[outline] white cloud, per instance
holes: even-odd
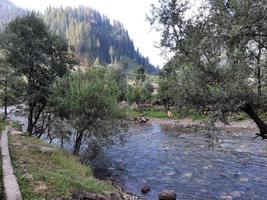
[[[162,67],[164,60],[160,55],[160,50],[154,47],[154,42],[159,42],[160,38],[159,34],[151,30],[150,24],[146,20],[146,14],[149,14],[150,10],[150,5],[153,3],[157,3],[157,0],[98,0],[39,0],[10,0],[20,6],[25,8],[36,9],[43,11],[46,7],[50,5],[56,7],[63,6],[63,7],[67,6],[76,7],[80,5],[88,6],[96,9],[105,15],[112,19],[118,20],[122,22],[122,23],[129,32],[130,37],[132,38],[135,44],[145,56],[148,56],[152,64]]]

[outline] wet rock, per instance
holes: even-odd
[[[249,179],[246,177],[240,177],[239,180],[240,183],[245,183],[249,182]]]
[[[176,200],[176,195],[175,191],[170,190],[167,190],[160,192],[159,196],[159,200]]]
[[[145,123],[149,121],[149,119],[145,118],[143,114],[139,114],[141,115],[135,118],[134,117],[134,121],[138,121],[140,123]]]
[[[231,200],[234,199],[230,196],[221,196],[221,199],[224,200]]]
[[[131,199],[132,200],[138,200],[139,198],[130,194],[125,193],[121,191],[113,192],[108,192],[101,194],[97,194],[81,191],[76,191],[72,196],[72,197],[57,199],[60,200],[127,200]]]
[[[230,193],[231,196],[235,198],[240,198],[241,196],[241,192],[239,191],[234,191]]]
[[[76,192],[72,197],[73,200],[75,199],[76,200],[124,200],[124,199],[121,194],[117,193],[103,194],[96,194],[85,192]]]
[[[124,199],[122,195],[118,193],[111,193],[109,198],[111,199],[109,200],[123,200]]]
[[[190,172],[191,173],[185,173],[184,176],[186,178],[192,178],[193,176],[194,175]]]
[[[151,189],[150,188],[146,183],[143,187],[142,185],[141,192],[144,194],[148,194],[146,193],[150,192]]]

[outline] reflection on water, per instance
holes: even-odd
[[[151,200],[157,199],[157,195],[161,190],[168,189],[175,190],[179,199],[231,199],[267,199],[267,173],[264,172],[267,168],[267,142],[253,139],[253,133],[246,132],[232,133],[228,133],[220,132],[216,133],[219,142],[212,146],[208,138],[203,133],[180,133],[172,128],[161,127],[158,123],[152,123],[152,125],[132,127],[124,141],[119,141],[114,145],[104,150],[103,154],[98,156],[93,163],[95,170],[95,175],[101,178],[108,178],[113,180],[127,191],[141,195],[140,189],[145,182],[151,187],[151,191],[148,195],[142,196],[144,199]]]

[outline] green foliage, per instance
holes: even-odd
[[[115,82],[118,88],[118,102],[124,101],[127,100],[128,91],[127,90],[127,80],[128,72],[125,70],[124,70],[122,65],[120,64],[109,64],[107,70],[106,75],[106,79],[110,80],[112,82],[116,81]]]
[[[41,114],[47,103],[47,99],[51,94],[51,85],[57,77],[61,77],[67,73],[72,66],[76,63],[73,54],[71,54],[68,44],[65,39],[61,38],[61,37],[50,34],[46,25],[41,18],[40,18],[34,13],[29,13],[26,15],[15,19],[6,26],[3,34],[1,34],[1,46],[8,62],[11,66],[15,73],[22,77],[26,82],[26,93],[25,98],[29,108],[28,119],[28,133],[32,135],[33,128],[36,124]]]
[[[96,135],[98,138],[107,137],[112,133],[112,127],[117,126],[116,121],[123,116],[122,115],[117,106],[117,101],[119,93],[119,90],[116,84],[115,80],[106,79],[105,70],[104,68],[91,67],[86,72],[79,71],[75,72],[61,80],[58,81],[54,88],[55,93],[52,99],[52,105],[56,111],[56,115],[61,118],[66,119],[71,126],[77,130],[77,138],[74,148],[76,154],[79,153],[80,146],[83,138],[89,138]]]
[[[21,77],[17,75],[6,60],[4,56],[5,55],[0,54],[0,105],[5,107],[5,117],[7,117],[7,106],[9,105],[21,103],[23,94],[27,91],[24,90],[25,84],[25,83]]]
[[[168,98],[168,94],[164,93],[165,87],[173,99],[179,112],[183,112],[194,107],[199,111],[207,110],[213,112],[214,119],[225,121],[229,115],[242,110],[246,112],[255,120],[262,132],[267,132],[266,127],[254,111],[258,109],[265,109],[267,104],[266,99],[266,83],[266,71],[264,68],[266,64],[266,50],[267,38],[265,32],[267,31],[266,16],[266,2],[261,0],[253,1],[237,1],[239,0],[229,1],[212,0],[201,6],[196,14],[191,17],[187,15],[192,11],[188,1],[174,1],[172,0],[166,1],[161,0],[159,6],[154,7],[151,19],[151,22],[161,30],[161,46],[171,51],[174,55],[168,64],[164,67],[161,86],[161,95]]]
[[[84,123],[84,125],[90,125],[95,122],[95,120],[99,118],[112,117],[111,113],[115,113],[116,105],[116,98],[118,94],[118,89],[116,86],[115,81],[111,82],[105,79],[105,71],[101,69],[94,68],[90,68],[85,72],[79,71],[72,74],[63,79],[58,81],[55,87],[55,91],[54,95],[55,105],[59,105],[58,109],[66,113],[66,117],[74,118],[78,117],[82,119],[84,116],[84,119],[89,121],[89,123]]]
[[[130,102],[134,102],[138,105],[139,109],[139,112],[142,112],[142,104],[149,103],[153,102],[152,101],[153,96],[152,94],[154,90],[153,86],[150,80],[148,79],[146,74],[145,73],[145,69],[142,67],[141,67],[137,69],[135,73],[135,84],[130,86],[129,87],[129,100]]]
[[[0,119],[0,134],[2,132],[7,124],[7,122],[3,120]]]

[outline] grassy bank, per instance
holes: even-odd
[[[18,135],[11,135],[9,140],[13,166],[22,192],[23,200],[56,199],[62,197],[67,197],[77,190],[82,190],[95,193],[101,193],[105,191],[111,191],[115,189],[110,184],[99,181],[93,177],[89,167],[84,165],[80,164],[77,158],[51,146],[35,138]]]
[[[149,118],[167,119],[177,119],[190,118],[194,120],[207,120],[208,118],[209,117],[205,115],[198,112],[192,110],[185,114],[181,115],[179,115],[176,111],[172,111],[173,117],[169,118],[167,115],[165,110],[161,108],[153,107],[151,108],[146,108],[144,111],[144,115]],[[139,112],[137,110],[133,109],[128,111],[127,112],[128,117],[132,117],[133,118],[139,116]]]
[[[0,121],[0,134],[2,132],[7,123],[5,122],[7,121],[1,120]]]

